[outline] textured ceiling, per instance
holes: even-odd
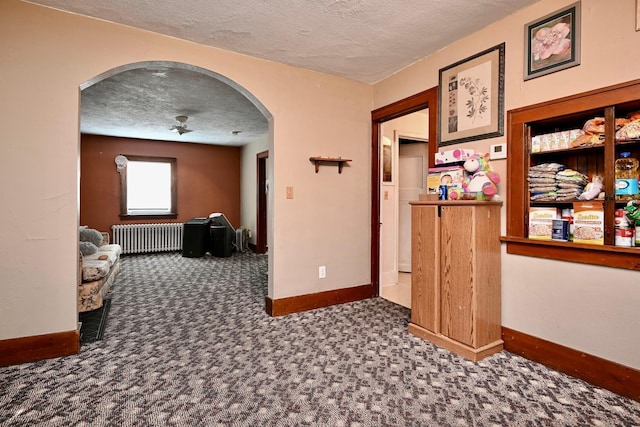
[[[147,30],[264,59],[373,84],[455,41],[539,0],[235,0],[34,0],[29,2]],[[137,109],[146,107],[136,98],[120,94],[119,99],[111,104],[111,108],[120,108],[122,114],[134,115]],[[167,101],[176,108],[204,110],[204,100],[199,105],[183,105],[177,100],[173,102]],[[91,123],[95,133],[101,126],[97,117],[85,117],[83,104],[83,123]],[[182,96],[196,104],[200,93],[192,92],[190,96],[185,95],[190,85],[186,85]],[[181,137],[194,137],[198,126],[195,117],[187,123],[194,131]],[[209,125],[201,121],[199,130],[203,135],[215,122]],[[114,128],[119,121],[112,117],[110,127]],[[253,114],[238,121],[246,124]],[[95,116],[99,105],[97,100],[92,111]],[[177,78],[172,87],[181,87]],[[160,93],[148,97],[160,99]],[[247,129],[247,135],[254,130]],[[192,85],[199,89],[203,86]]]
[[[123,71],[85,88],[81,91],[81,129],[83,133],[144,139],[165,140],[223,145],[242,145],[254,141],[268,132],[268,121],[260,111],[242,94],[224,82],[206,74],[201,70],[177,68],[170,63],[156,62],[139,68]],[[188,115],[187,127],[191,132],[180,135],[170,130],[178,115]]]

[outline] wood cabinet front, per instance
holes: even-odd
[[[410,332],[475,361],[502,350],[501,330],[500,281],[500,202],[450,201],[412,202],[412,306]]]

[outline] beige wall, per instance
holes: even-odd
[[[615,0],[615,4],[598,0],[582,0],[582,65],[523,83],[523,25],[574,1],[543,0],[450,46],[373,86],[289,67],[101,21],[75,16],[12,0],[0,1],[0,96],[0,123],[3,129],[0,163],[0,238],[0,340],[76,329],[76,280],[79,162],[79,85],[112,68],[140,61],[168,60],[195,65],[227,76],[256,97],[273,116],[269,163],[273,225],[269,237],[269,294],[273,299],[369,283],[370,158],[370,110],[438,85],[438,69],[499,43],[506,42],[505,105],[509,109],[640,77],[635,57],[640,40],[640,33],[635,32],[635,0]],[[640,285],[637,272],[530,258],[503,255],[503,325],[640,369],[640,344],[636,332],[640,326]],[[308,156],[344,156],[353,160],[340,176],[335,167],[323,166],[316,175]],[[504,137],[460,145],[486,152],[490,144],[507,141]],[[318,265],[327,265],[327,279],[317,279]],[[506,177],[506,161],[498,161],[493,167]],[[295,199],[285,199],[285,186],[294,186]],[[507,182],[499,186],[504,196]]]
[[[4,128],[0,161],[0,201],[0,340],[76,329],[77,236],[79,196],[79,87],[83,83],[113,68],[141,61],[171,61],[194,65],[226,76],[257,98],[273,117],[270,165],[274,218],[269,261],[270,297],[278,298],[370,283],[369,224],[370,215],[369,148],[372,86],[269,62],[151,33],[12,0],[0,1],[0,125]],[[308,158],[315,155],[352,157],[353,163],[339,176],[335,167],[323,167],[317,175]],[[295,186],[295,200],[285,200],[286,185]],[[319,264],[327,265],[327,279],[317,280]]]
[[[387,79],[375,85],[374,103],[376,108],[438,85],[438,69],[506,41],[505,88],[506,110],[622,82],[640,78],[636,56],[640,42],[640,32],[635,31],[635,0],[582,0],[581,66],[523,82],[524,24],[571,4],[573,0],[542,0],[536,4],[459,41]],[[637,332],[640,328],[640,275],[633,271],[502,254],[503,325],[517,330],[636,368],[640,368],[640,343]],[[506,142],[506,136],[457,146],[487,152],[490,144]],[[492,162],[493,168],[506,178],[506,160]],[[502,182],[499,186],[503,198],[509,183]],[[503,206],[503,218],[507,210]]]

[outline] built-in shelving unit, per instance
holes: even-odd
[[[630,151],[635,158],[640,158],[640,140],[615,140],[615,119],[625,117],[631,112],[640,111],[640,79],[629,82],[508,111],[507,115],[508,139],[508,164],[507,235],[501,238],[507,245],[507,253],[635,270],[640,270],[640,248],[615,246],[614,212],[627,203],[615,199],[615,161],[623,151]],[[604,180],[603,190],[606,196],[598,201],[604,205],[605,220],[604,235],[604,245],[596,245],[528,239],[528,228],[529,209],[534,206],[556,206],[560,208],[570,208],[573,202],[530,202],[527,177],[530,166],[556,161],[588,176],[601,175]],[[584,123],[595,117],[603,117],[605,121],[604,139],[601,144],[588,146],[532,153],[531,139],[536,135],[579,128],[583,128]]]

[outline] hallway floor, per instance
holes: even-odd
[[[411,308],[411,273],[398,272],[398,284],[389,286],[382,287],[380,294],[381,297],[395,303],[407,308]]]

